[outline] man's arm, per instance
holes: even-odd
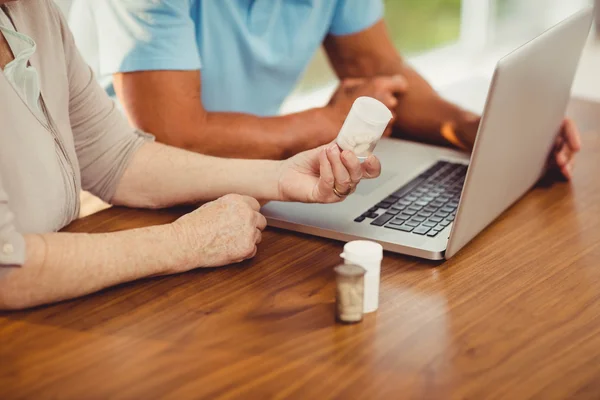
[[[438,144],[449,144],[440,133],[443,125],[450,123],[460,132],[463,127],[470,127],[478,122],[475,116],[441,98],[427,82],[413,69],[404,61],[395,48],[387,30],[385,23],[382,19],[373,26],[355,34],[340,36],[328,35],[324,43],[327,54],[339,79],[369,77],[384,75],[402,75],[406,79],[408,88],[398,99],[398,103],[395,109],[396,117],[395,126],[403,135],[407,135],[413,138]],[[460,138],[465,141],[465,145],[471,145],[474,138]]]
[[[367,82],[347,91],[339,91],[331,103],[327,106],[285,116],[269,117],[259,117],[247,114],[222,112],[207,112],[201,103],[201,73],[197,71],[145,71],[114,74],[115,90],[132,124],[145,131],[153,133],[160,142],[200,153],[224,157],[263,159],[283,159],[302,151],[320,146],[334,140],[354,100],[361,95],[374,96],[390,106],[396,103],[393,93],[401,92],[405,85],[404,81],[385,78]]]
[[[335,115],[335,110],[328,108],[320,108],[282,117],[262,118],[247,114],[219,112],[206,112],[201,101],[201,79],[199,71],[143,71],[114,75],[114,84],[117,95],[124,107],[131,123],[141,129],[154,134],[160,142],[200,153],[227,157],[267,159],[282,159],[303,150],[316,147],[334,138],[339,116]]]
[[[418,140],[426,141],[437,144],[454,144],[461,148],[471,149],[475,140],[480,120],[479,116],[464,110],[441,98],[426,81],[403,60],[394,47],[388,33],[384,22],[380,21],[372,27],[355,34],[344,36],[328,36],[325,41],[325,48],[339,79],[401,74],[406,79],[408,88],[398,99],[395,126],[401,135],[406,135]],[[556,145],[549,159],[549,167],[559,170],[564,177],[571,179],[575,156],[581,146],[578,129],[572,121],[566,120],[563,124],[557,137]],[[441,135],[441,131],[449,129],[454,132],[454,137],[459,140],[449,140]]]
[[[405,83],[397,80],[384,83],[385,79],[338,92],[335,99],[328,106],[282,117],[262,118],[246,114],[227,112],[207,112],[202,103],[201,70],[202,62],[210,63],[211,59],[201,60],[197,39],[198,21],[194,20],[193,2],[186,0],[132,0],[78,1],[71,12],[72,26],[78,33],[82,50],[90,49],[89,61],[98,67],[97,74],[104,78],[112,75],[114,89],[131,122],[139,128],[155,135],[161,142],[205,154],[237,158],[283,159],[297,153],[332,141],[337,134],[355,98],[362,95],[372,96],[385,102],[390,98],[397,102],[391,93],[401,91]],[[234,98],[237,94],[235,90],[231,90],[226,94]],[[100,32],[92,26],[107,27]],[[256,92],[257,98],[265,94]],[[97,43],[89,43],[90,38]]]

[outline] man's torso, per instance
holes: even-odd
[[[196,26],[199,52],[203,63],[202,72],[203,101],[207,109],[246,112],[259,115],[276,115],[282,103],[293,89],[301,75],[326,36],[335,7],[336,1],[278,1],[264,0],[256,1],[247,7],[233,6],[233,2],[210,2],[197,0],[192,10],[192,15],[196,14],[197,22]],[[250,4],[250,1],[237,1]]]
[[[191,51],[196,51],[200,57],[202,80],[202,98],[205,108],[210,111],[244,112],[262,116],[277,114],[283,101],[290,93],[327,34],[331,32],[333,22],[342,27],[338,32],[364,29],[381,16],[381,5],[378,0],[368,2],[344,0],[237,0],[218,1],[210,0],[166,0],[159,2],[148,0],[104,0],[100,1],[78,0],[72,8],[71,25],[78,43],[86,59],[94,68],[109,94],[113,95],[112,74],[116,72],[130,72],[138,70],[189,69],[183,61]],[[182,35],[194,35],[195,42],[188,42],[180,49]],[[153,52],[161,50],[165,59]],[[190,23],[188,31],[181,27]],[[115,50],[115,46],[128,48]]]

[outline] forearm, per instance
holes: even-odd
[[[26,262],[22,267],[4,268],[0,273],[0,309],[20,309],[63,300],[88,294],[116,284],[150,276],[167,274],[176,270],[190,262],[178,240],[176,230],[170,225],[166,225],[105,234],[88,234],[54,233],[39,235],[26,235]]]
[[[459,126],[464,124],[473,116],[459,107],[441,98],[427,81],[406,62],[398,53],[389,37],[385,24],[381,21],[372,27],[356,34],[340,37],[329,36],[325,42],[325,48],[339,79],[365,77],[402,75],[407,80],[407,90],[399,96],[397,105],[395,109],[396,117],[395,123],[396,133],[406,135],[434,143],[447,143],[440,133],[442,125],[449,122]]]
[[[432,143],[441,144],[448,144],[441,134],[442,125],[449,123],[460,126],[469,115],[466,111],[442,98],[423,77],[399,56],[390,55],[387,60],[374,64],[372,68],[368,66],[366,61],[362,62],[364,71],[372,70],[372,76],[385,75],[403,75],[407,81],[408,90],[399,97],[397,106],[395,110],[396,118],[394,126],[396,135],[407,136]]]
[[[112,203],[131,207],[160,208],[181,204],[209,201],[231,193],[247,195],[262,200],[277,200],[280,196],[279,191],[280,161],[264,160],[225,159],[204,155],[156,143],[149,143],[144,145],[132,159],[119,184]]]
[[[215,156],[231,158],[260,159],[285,159],[302,151],[317,147],[334,138],[341,126],[341,122],[332,120],[330,114],[326,108],[317,108],[298,113],[274,117],[259,117],[247,114],[211,112],[207,113],[205,120],[192,122],[180,128],[188,132],[181,136],[188,138],[182,147],[192,151]],[[171,144],[178,145],[177,141]],[[168,140],[164,143],[170,144]]]
[[[160,142],[204,154],[223,157],[254,159],[284,159],[303,150],[310,149],[334,139],[343,121],[327,107],[284,116],[260,117],[248,114],[228,112],[208,112],[202,103],[201,76],[200,71],[141,71],[132,73],[114,74],[114,84],[116,93],[127,114],[132,125],[155,135]]]

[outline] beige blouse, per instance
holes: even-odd
[[[96,82],[90,69],[85,63],[76,48],[63,16],[51,0],[19,1],[6,3],[5,10],[16,30],[29,36],[37,43],[37,50],[29,62],[39,71],[42,107],[47,120],[39,118],[0,71],[0,266],[19,266],[25,262],[25,247],[23,234],[57,231],[76,218],[79,211],[79,193],[82,188],[110,203],[119,181],[131,158],[149,136],[133,130]]]

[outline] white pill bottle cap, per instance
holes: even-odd
[[[337,144],[344,150],[354,151],[357,148],[362,147],[361,151],[355,152],[360,161],[366,160],[375,147],[377,143],[381,138],[386,128],[393,116],[390,110],[383,103],[373,98],[364,96],[356,99],[338,135]]]
[[[340,256],[346,260],[360,260],[366,262],[371,262],[375,261],[380,262],[383,258],[383,247],[379,243],[363,240],[348,242],[344,247],[343,253]]]
[[[370,313],[378,310],[381,262],[383,258],[383,248],[380,244],[370,241],[359,240],[347,243],[344,247],[343,252],[341,256],[347,264],[355,264],[362,267],[366,270],[364,281],[364,300],[363,304],[364,308],[363,313]]]

